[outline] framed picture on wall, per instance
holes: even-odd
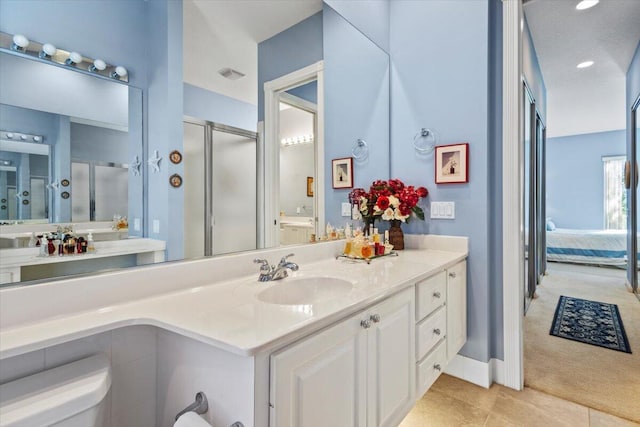
[[[345,158],[335,159],[332,160],[332,180],[334,189],[353,188],[353,160],[350,156],[349,158]]]
[[[457,144],[438,146],[435,147],[435,180],[436,184],[462,183],[467,183],[469,179],[469,164],[468,143],[461,143]]]
[[[307,177],[307,196],[309,197],[313,197],[314,195],[313,186],[314,178],[312,177]]]

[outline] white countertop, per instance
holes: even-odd
[[[40,248],[16,248],[0,249],[0,268],[7,268],[68,262],[81,261],[91,259],[160,251],[166,250],[166,241],[144,238],[130,238],[126,239],[100,242],[95,242],[96,252],[61,256],[56,255],[48,256],[39,256]]]
[[[249,253],[189,263],[178,263],[147,267],[128,273],[112,273],[118,277],[101,276],[96,283],[95,301],[86,302],[74,297],[76,285],[90,286],[91,277],[83,284],[77,280],[47,283],[39,289],[16,289],[0,290],[0,303],[7,314],[0,314],[0,359],[17,355],[128,325],[141,324],[157,326],[240,355],[249,356],[303,336],[336,321],[454,264],[465,258],[468,252],[467,238],[453,238],[463,243],[444,245],[450,250],[412,249],[401,251],[400,256],[375,259],[370,265],[325,257],[316,263],[306,261],[315,254],[326,255],[339,247],[341,243],[299,246],[296,252],[301,252],[300,269],[290,277],[326,276],[344,279],[354,283],[350,294],[311,305],[278,305],[259,301],[255,294],[286,281],[257,282],[257,266],[246,267],[255,254]],[[173,269],[176,277],[185,277],[183,286],[167,292],[169,284],[157,285],[155,295],[151,290],[154,283],[140,283],[139,295],[129,286],[128,299],[123,295],[112,295],[113,304],[100,297],[101,287],[111,279],[113,292],[128,289],[121,283],[129,274],[132,281],[139,281],[143,274],[152,279],[154,273],[169,280]],[[54,307],[39,315],[17,309],[14,304],[24,304],[39,294],[44,298],[58,295],[62,305],[68,300],[68,307]],[[283,248],[261,251],[260,255],[282,256]],[[251,275],[236,275],[230,278],[231,271],[252,271]],[[210,270],[212,266],[220,266],[219,275]],[[194,279],[190,280],[183,273],[190,270]],[[65,300],[59,293],[72,292]],[[58,284],[58,289],[45,288]],[[414,247],[426,246],[418,242]]]

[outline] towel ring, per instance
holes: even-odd
[[[423,128],[414,136],[413,143],[415,150],[419,152],[424,154],[429,153],[434,150],[434,148],[437,142],[437,135],[435,131],[425,128]]]
[[[353,147],[352,148],[352,156],[357,160],[364,160],[368,157],[369,153],[368,145],[367,144],[365,140],[361,139],[357,139],[357,140]]]

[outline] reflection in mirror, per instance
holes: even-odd
[[[164,260],[165,242],[141,239],[143,218],[142,177],[129,171],[128,164],[135,155],[142,159],[142,98],[140,90],[120,83],[79,73],[38,60],[23,57],[4,50],[0,52],[0,192],[0,221],[0,283],[10,283],[145,264]],[[64,247],[63,256],[51,256],[40,249],[50,241],[58,247]],[[96,250],[82,258],[82,242],[94,241]],[[137,227],[129,232],[127,218],[133,218]]]
[[[168,67],[183,67],[184,85],[183,116],[259,134],[254,155],[238,154],[228,162],[242,172],[255,159],[255,180],[250,173],[242,176],[242,184],[259,183],[253,187],[254,196],[244,198],[257,207],[255,218],[230,207],[224,213],[238,220],[232,236],[218,237],[219,253],[213,244],[211,255],[265,246],[265,224],[268,214],[272,235],[280,236],[280,210],[295,218],[311,218],[323,232],[325,224],[323,216],[339,227],[348,219],[340,216],[340,204],[346,200],[347,190],[334,190],[318,177],[332,158],[350,157],[352,142],[362,137],[372,146],[370,159],[355,168],[355,185],[364,185],[374,178],[389,178],[389,120],[388,55],[321,0],[287,2],[266,0],[253,2],[184,0],[183,5],[183,64],[171,63]],[[74,72],[42,60],[26,59],[6,48],[0,55],[0,104],[46,115],[56,133],[47,139],[40,120],[26,127],[16,122],[0,124],[0,129],[43,136],[50,142],[49,171],[35,173],[36,159],[29,159],[32,169],[29,177],[30,195],[44,194],[42,202],[29,204],[31,219],[20,219],[17,192],[21,181],[16,164],[0,165],[0,183],[7,194],[6,215],[1,221],[20,221],[25,223],[0,227],[0,248],[28,249],[33,234],[55,231],[56,226],[74,222],[77,234],[86,238],[91,230],[97,247],[102,243],[127,242],[134,236],[149,243],[144,252],[111,253],[104,247],[97,252],[93,263],[73,263],[82,269],[49,268],[34,273],[34,268],[9,263],[1,254],[2,283],[42,278],[164,261],[167,252],[194,257],[205,256],[205,252],[188,253],[193,240],[187,239],[185,226],[190,220],[186,209],[165,242],[148,239],[143,232],[156,233],[153,218],[145,217],[143,180],[155,178],[145,160],[154,153],[143,153],[142,91],[111,80]],[[291,200],[279,199],[280,187],[265,190],[265,156],[287,154],[276,135],[269,153],[264,152],[264,83],[323,60],[326,72],[325,86],[318,85],[312,91],[326,102],[323,110],[317,112],[314,134],[314,148],[324,132],[327,136],[323,155],[315,158],[316,172],[298,171],[301,177],[292,181]],[[190,181],[199,177],[187,178],[187,147],[178,139],[170,149],[180,151],[186,158],[175,168],[184,174],[182,187],[176,190],[166,183],[167,194],[185,194]],[[161,168],[170,167],[168,153],[160,152]],[[297,87],[288,94],[304,99],[304,87]],[[273,209],[264,209],[264,196],[274,197]],[[241,240],[257,244],[245,247],[228,245]],[[271,169],[269,177],[278,177],[287,170]],[[328,200],[323,209],[316,208],[320,196]],[[119,222],[115,228],[114,216],[126,217],[128,222]],[[212,227],[223,217],[209,217]],[[318,118],[323,112],[327,119],[323,127]],[[98,259],[98,254],[112,256],[109,260]],[[229,68],[239,73],[215,72]],[[216,239],[213,229],[204,234]],[[222,194],[212,194],[214,202]],[[223,186],[222,193],[232,188]],[[11,211],[16,219],[8,219]],[[27,224],[36,221],[48,224]]]
[[[632,131],[632,145],[636,154],[635,182],[637,183],[639,179],[638,175],[638,164],[640,164],[640,151],[638,146],[640,143],[640,96],[638,96],[635,103],[632,108],[632,115],[631,119]],[[635,216],[636,232],[631,234],[636,237],[635,247],[637,249],[638,245],[637,237],[638,235],[637,231],[640,226],[638,226],[639,221],[637,220],[640,209],[640,201],[638,184],[632,187],[632,191],[635,191],[636,209]],[[640,300],[640,268],[635,268],[635,280],[632,281],[632,290]],[[639,250],[634,250],[635,256],[631,258],[636,258],[634,263],[631,265],[638,265],[638,254]]]

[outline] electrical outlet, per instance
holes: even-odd
[[[141,223],[140,218],[134,218],[134,231],[140,231],[141,225]]]
[[[158,234],[160,233],[160,221],[156,219],[157,220],[153,220],[153,233]]]
[[[342,203],[341,206],[341,216],[346,217],[350,217],[351,215],[351,204],[349,203]]]

